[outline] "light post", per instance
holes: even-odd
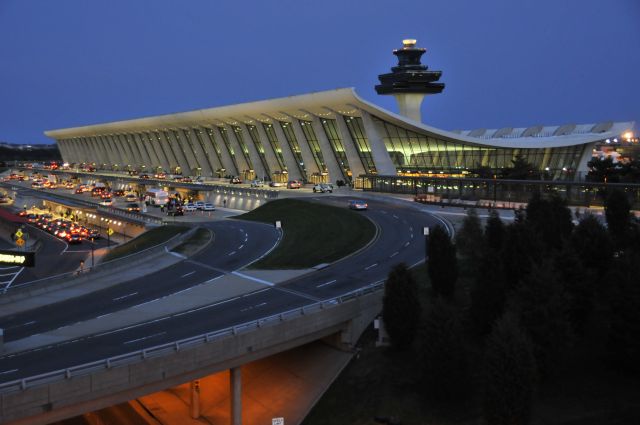
[[[91,242],[91,270],[92,270],[95,264],[94,259],[94,237],[92,237],[90,238]]]
[[[429,234],[429,228],[428,226],[424,226],[423,229],[423,234],[425,237],[425,263],[428,259],[428,254]]]

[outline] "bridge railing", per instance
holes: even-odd
[[[149,358],[164,356],[185,349],[199,346],[225,338],[252,331],[319,311],[329,309],[362,296],[382,290],[385,282],[380,281],[333,298],[313,303],[272,315],[267,316],[233,326],[199,335],[99,360],[70,367],[0,384],[0,394],[15,392],[42,385],[61,381],[67,379],[117,367],[141,362]]]

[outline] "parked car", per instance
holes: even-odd
[[[367,210],[368,206],[368,205],[365,201],[359,200],[350,200],[349,203],[349,208],[355,210]]]
[[[204,207],[205,203],[202,201],[198,201],[194,202],[194,204],[197,209],[202,210]]]
[[[280,182],[272,181],[269,183],[270,188],[271,187],[280,187],[284,186],[284,184]]]
[[[241,184],[244,182],[238,177],[233,177],[230,179],[230,183],[233,184]]]
[[[287,188],[292,189],[298,189],[302,187],[302,183],[300,181],[296,180],[289,180],[287,184]]]
[[[205,203],[202,209],[204,211],[215,211],[215,207],[210,203]]]
[[[252,187],[262,187],[264,186],[264,182],[261,180],[253,180],[250,185]]]
[[[193,212],[197,210],[197,208],[194,203],[189,203],[184,206],[184,211],[189,212]]]
[[[326,192],[332,193],[333,191],[333,186],[330,184],[320,183],[322,184],[318,184],[314,185],[313,190],[314,193],[319,192],[324,193],[328,193]]]

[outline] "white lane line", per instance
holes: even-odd
[[[274,283],[261,279],[250,276],[236,271],[230,273],[239,277],[254,281],[260,283],[270,286],[274,286]]]
[[[411,225],[409,228],[410,233],[411,232],[413,232],[413,228]]]
[[[10,281],[9,280],[7,284],[4,288],[5,293],[18,276],[24,269],[24,267],[21,267],[20,269]]]
[[[394,252],[393,254],[391,254],[389,258],[393,258],[395,256],[399,254],[399,252],[398,251]]]
[[[414,234],[412,232],[410,235],[410,239],[413,239],[414,238]]]
[[[336,282],[337,280],[335,279],[333,280],[332,280],[328,282],[321,284],[320,284],[315,287],[318,288],[326,286]]]
[[[400,218],[398,216],[394,214],[393,217],[393,218],[398,219]]]
[[[0,267],[0,270],[4,270],[15,269],[19,267],[20,266],[10,266],[8,267]]]
[[[163,332],[158,333],[140,338],[124,342],[123,345],[124,345],[141,341],[145,340],[159,336],[166,334],[167,333],[163,331]]]
[[[195,273],[197,271],[192,271],[190,272],[185,274],[180,277],[183,278],[191,275]]]
[[[250,306],[240,310],[240,312],[243,312],[251,310],[255,308],[258,308],[267,304],[268,303],[265,302],[258,304],[254,306]]]
[[[21,325],[18,325],[18,327],[27,326],[37,323],[36,321],[30,321]]]
[[[244,242],[246,243],[248,240],[248,236],[245,236]]]
[[[61,240],[61,243],[62,241],[65,245],[65,248],[61,251],[59,255],[61,255],[65,253],[67,251],[70,246],[69,244]]]
[[[407,242],[403,245],[406,247],[408,247],[410,244],[410,242]]]
[[[112,299],[112,301],[116,301],[124,299],[138,294],[138,292],[134,292],[134,293],[127,294],[116,298]]]
[[[375,263],[371,265],[364,268],[364,270],[369,270],[379,265],[377,264],[379,263]]]
[[[18,371],[20,369],[11,369],[13,370],[9,370],[1,372],[0,371],[0,375],[8,374],[13,373]]]
[[[236,254],[236,251],[233,251],[229,253],[228,256],[232,256],[232,255]]]
[[[243,244],[239,246],[238,250],[242,249],[244,246],[244,244]]]

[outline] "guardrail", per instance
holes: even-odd
[[[40,287],[50,286],[61,281],[69,282],[76,279],[82,279],[87,277],[91,277],[101,270],[107,269],[112,270],[122,264],[126,264],[132,261],[150,256],[160,252],[164,252],[166,247],[175,246],[191,236],[197,229],[193,228],[184,233],[175,235],[166,241],[159,244],[131,254],[112,260],[101,263],[85,269],[80,273],[77,271],[68,272],[52,276],[23,283],[3,289],[0,293],[0,296],[9,293],[28,290],[37,285]]]
[[[356,298],[382,290],[385,282],[380,281],[330,299],[305,305],[301,307],[222,329],[172,342],[166,343],[148,348],[66,368],[0,384],[0,394],[4,394],[24,390],[36,386],[60,381],[115,367],[141,362],[146,359],[170,354],[184,349],[198,346],[216,341],[223,338],[240,334],[303,316],[307,314],[331,308]]]

